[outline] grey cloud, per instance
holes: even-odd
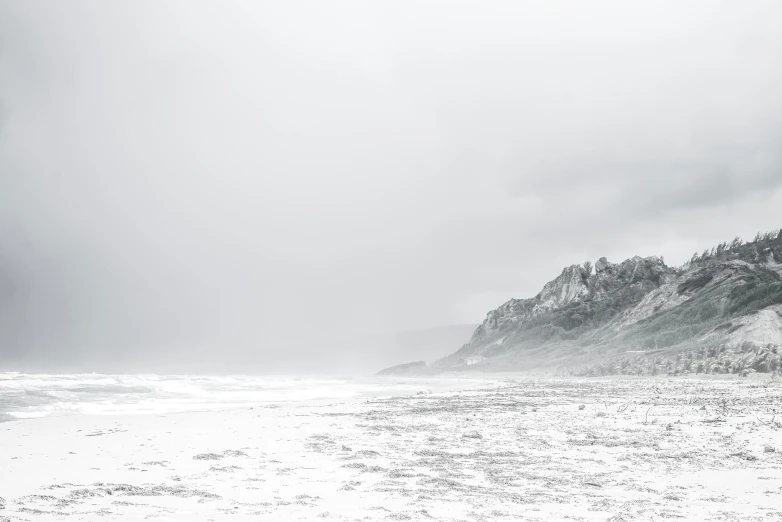
[[[111,362],[201,360],[223,357],[266,363],[268,371],[310,364],[350,336],[479,321],[487,310],[512,297],[532,296],[565,265],[602,256],[661,255],[676,263],[716,241],[776,226],[781,196],[778,147],[782,129],[782,42],[774,22],[781,13],[777,2],[659,2],[642,7],[595,1],[588,8],[568,2],[486,5],[446,2],[136,2],[125,4],[85,1],[36,5],[0,0],[0,95],[7,119],[0,135],[0,255],[2,289],[0,333],[4,353],[35,354],[86,365]]]

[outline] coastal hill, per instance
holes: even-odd
[[[422,366],[426,369],[426,363],[431,363],[453,352],[455,346],[459,346],[476,329],[476,324],[463,324],[447,325],[424,329],[362,335],[331,341],[325,344],[321,353],[312,355],[313,359],[317,359],[320,372],[336,374],[365,374],[371,372],[377,368],[392,365],[400,361],[422,361]]]
[[[782,369],[782,230],[757,235],[750,243],[737,238],[695,255],[682,267],[669,267],[658,257],[634,257],[616,264],[605,259],[567,267],[532,298],[510,300],[488,314],[469,339],[458,351],[429,365],[402,366],[400,373],[434,373],[469,370],[482,371],[556,370],[560,373],[582,375],[685,373],[724,373],[773,372]],[[396,373],[392,366],[383,373]]]

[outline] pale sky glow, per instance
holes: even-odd
[[[40,1],[0,0],[0,345],[11,359],[44,352],[62,358],[125,357],[135,351],[173,358],[182,351],[205,357],[219,348],[276,360],[302,360],[351,335],[481,321],[487,311],[512,297],[530,297],[567,265],[606,256],[615,262],[634,255],[661,255],[673,265],[720,241],[782,226],[782,32],[782,4],[776,1],[610,2],[366,2]]]

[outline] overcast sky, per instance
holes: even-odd
[[[614,262],[635,255],[661,255],[673,265],[720,241],[782,226],[782,2],[770,1],[539,2],[383,1],[48,1],[0,0],[0,347],[11,360],[23,355],[90,362],[95,355],[122,359],[130,353],[202,354],[244,349],[274,364],[318,354],[333,340],[368,333],[482,321],[486,312],[512,297],[531,297],[566,265],[606,256]]]

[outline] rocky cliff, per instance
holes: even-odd
[[[489,313],[461,349],[425,368],[418,366],[416,370],[431,372],[468,370],[491,371],[522,370],[546,367],[564,372],[588,374],[707,371],[718,372],[777,371],[782,362],[782,231],[757,235],[754,241],[745,244],[738,238],[696,255],[682,267],[669,267],[658,257],[635,257],[616,264],[602,258],[595,262],[569,266],[531,299],[512,299]]]

